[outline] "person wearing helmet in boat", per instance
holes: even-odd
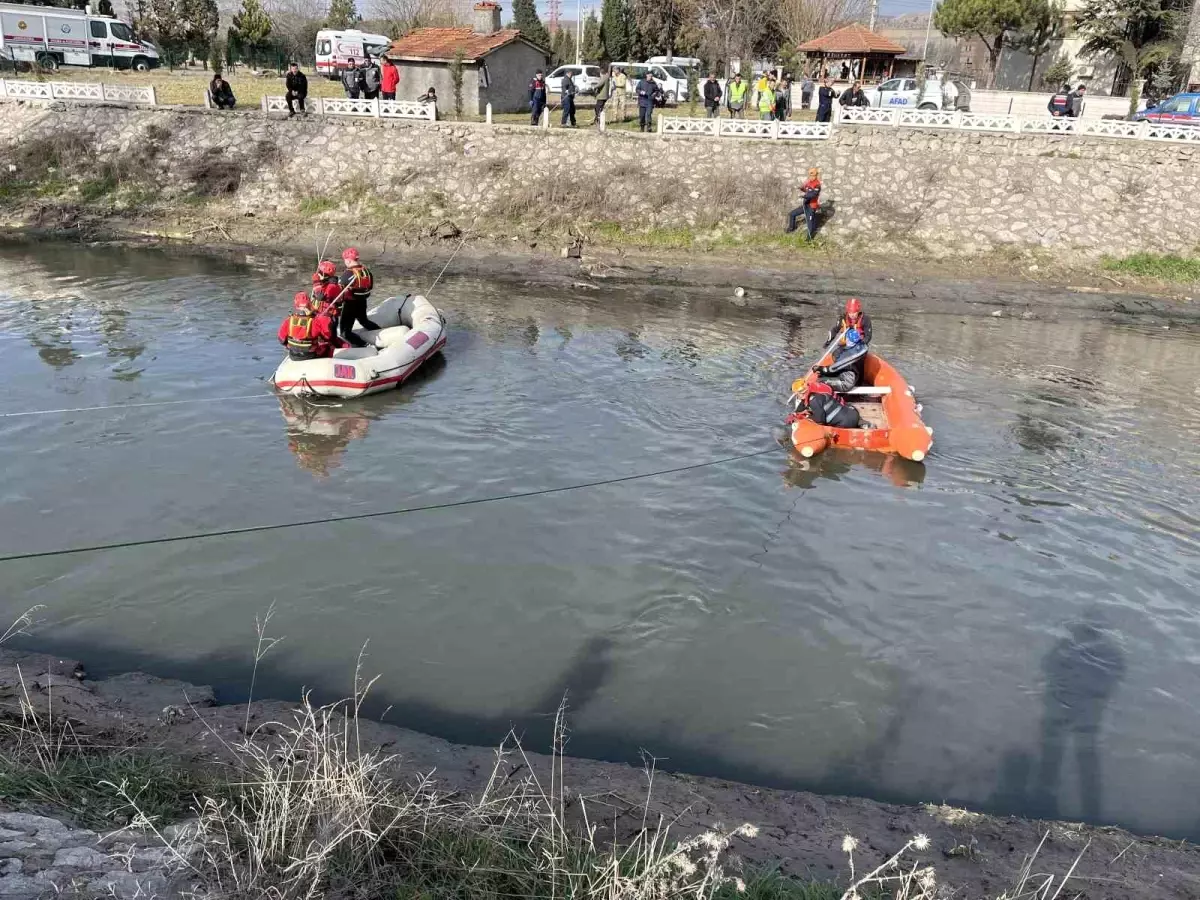
[[[356,248],[347,248],[343,254],[343,260],[346,270],[341,276],[340,283],[344,292],[339,320],[339,335],[353,346],[364,347],[369,345],[352,330],[356,321],[365,329],[379,330],[380,326],[371,321],[367,316],[367,305],[373,286],[373,275],[362,263]]]
[[[833,387],[819,379],[807,384],[803,393],[797,400],[795,416],[811,418],[815,423],[840,428],[852,429],[866,426],[857,409],[847,403]]]
[[[846,303],[844,312],[837,322],[830,330],[826,339],[826,344],[832,343],[836,337],[851,328],[857,329],[863,343],[869,346],[872,336],[872,326],[870,317],[863,312],[862,303],[859,298],[851,297]]]
[[[322,260],[319,264],[317,270],[312,277],[311,297],[315,306],[327,301],[326,293],[329,286],[337,286],[340,292],[340,287],[337,276],[337,270],[335,264],[330,260]]]
[[[864,365],[868,346],[858,328],[853,326],[845,329],[837,339],[831,353],[832,359],[828,366],[814,366],[819,382],[831,388],[839,394],[847,393],[862,382],[864,375]]]
[[[335,332],[333,321],[325,311],[317,312],[308,294],[302,291],[295,294],[292,313],[283,321],[278,332],[278,339],[287,349],[290,358],[294,360],[309,360],[332,356],[335,347],[339,345]]]

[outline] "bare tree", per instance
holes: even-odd
[[[375,0],[371,5],[373,17],[387,22],[389,31],[393,37],[398,37],[417,27],[446,26],[457,24],[471,24],[457,22],[449,4],[444,0]]]
[[[734,56],[744,60],[752,59],[769,42],[776,29],[778,8],[774,0],[698,0],[697,11],[703,30],[703,55],[726,66]]]
[[[291,59],[309,61],[313,59],[316,35],[325,17],[329,0],[264,0],[264,6],[272,21],[272,35]]]
[[[786,41],[795,49],[805,42],[824,35],[840,26],[866,17],[869,0],[780,0],[778,11],[781,30]]]

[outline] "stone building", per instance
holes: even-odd
[[[489,102],[496,113],[528,110],[528,83],[536,69],[546,67],[549,56],[547,51],[524,38],[518,30],[500,28],[501,9],[498,4],[485,0],[473,4],[474,25],[469,28],[419,28],[393,42],[386,55],[395,62],[401,74],[396,99],[417,99],[431,87],[436,89],[441,114],[445,115],[454,109],[454,90],[452,68],[457,52],[461,50],[463,67],[462,88],[463,111],[469,115],[483,114]]]

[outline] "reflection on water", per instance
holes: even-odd
[[[377,706],[401,723],[459,740],[492,743],[514,724],[538,747],[565,691],[572,708],[573,752],[636,762],[644,748],[671,767],[774,784],[1114,820],[1150,830],[1194,834],[1200,777],[1200,616],[1200,524],[1192,508],[1200,451],[1196,398],[1200,337],[1188,330],[897,313],[866,297],[879,347],[917,388],[938,441],[927,465],[839,450],[806,462],[787,452],[781,435],[789,384],[816,354],[832,313],[797,292],[742,307],[713,292],[644,287],[573,291],[466,280],[442,281],[435,299],[451,321],[445,357],[400,390],[358,401],[277,399],[265,382],[280,358],[274,333],[297,279],[231,269],[214,262],[54,245],[0,253],[0,412],[104,407],[98,411],[0,419],[7,464],[0,490],[0,554],[459,501],[624,477],[779,446],[778,455],[568,493],[216,540],[4,565],[0,621],[41,602],[50,621],[38,639],[101,672],[136,667],[213,683],[230,699],[246,690],[255,615],[275,599],[283,642],[260,669],[265,692],[294,697],[303,684],[330,698],[347,689],[358,649],[369,637]],[[332,549],[322,566],[298,567],[297,537]],[[254,395],[262,400],[142,407],[130,404]]]

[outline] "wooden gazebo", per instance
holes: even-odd
[[[906,47],[871,31],[861,24],[853,23],[800,45],[798,50],[819,60],[823,71],[829,64],[838,64],[844,61],[858,62],[858,80],[871,80],[891,77],[896,58],[908,52]]]

